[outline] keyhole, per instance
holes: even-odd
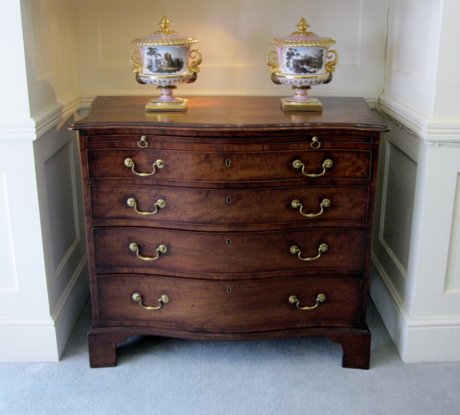
[[[229,239],[227,239],[226,243],[229,248],[232,244],[232,241]]]
[[[144,135],[142,135],[139,140],[137,144],[138,144],[138,147],[143,148],[147,148],[149,143],[147,137]]]
[[[226,202],[229,206],[232,202],[232,199],[230,195],[227,195],[225,201],[226,199]]]
[[[231,294],[232,292],[232,287],[231,286],[227,286],[226,289],[227,294]]]
[[[231,168],[232,163],[230,159],[226,159],[225,162],[225,166],[229,168],[230,166]]]

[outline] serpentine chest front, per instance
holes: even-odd
[[[132,335],[149,335],[197,339],[241,340],[310,335],[327,336],[343,346],[343,367],[369,368],[370,333],[365,320],[368,297],[369,258],[379,139],[385,127],[373,119],[364,100],[357,98],[323,98],[323,113],[282,112],[276,97],[191,97],[187,113],[145,114],[143,97],[100,97],[95,100],[88,116],[70,127],[79,131],[91,286],[92,326],[89,335],[90,365],[96,367],[116,365],[116,344]]]

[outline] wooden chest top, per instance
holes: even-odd
[[[170,128],[196,128],[212,131],[216,130],[223,131],[229,129],[233,131],[276,130],[284,129],[292,131],[297,128],[313,127],[318,128],[349,128],[361,130],[384,131],[388,129],[373,117],[365,100],[361,98],[335,98],[327,97],[321,98],[324,107],[322,112],[283,112],[280,107],[279,97],[202,96],[189,98],[189,109],[185,112],[145,113],[144,106],[148,99],[144,96],[102,96],[96,98],[93,103],[89,115],[71,125],[74,130],[114,127],[119,126],[137,128],[148,127],[162,129],[167,128],[170,134],[175,134]]]

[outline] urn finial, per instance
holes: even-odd
[[[298,31],[293,32],[292,35],[309,35],[308,29],[310,26],[307,22],[304,17],[302,17],[299,22],[296,26],[298,29]]]
[[[161,30],[154,32],[157,33],[161,33],[166,35],[175,34],[175,31],[171,30],[170,29],[170,21],[167,16],[163,16],[159,24]]]

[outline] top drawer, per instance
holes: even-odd
[[[376,137],[371,134],[351,134],[336,130],[322,131],[284,131],[282,137],[279,132],[271,133],[267,131],[247,137],[247,132],[243,135],[236,130],[230,130],[204,135],[204,131],[196,132],[190,136],[162,135],[148,133],[130,134],[105,134],[84,136],[83,145],[89,149],[135,149],[154,150],[167,149],[171,150],[218,151],[231,149],[235,151],[257,151],[268,146],[273,150],[297,149],[301,150],[310,149],[314,150],[323,149],[371,149]]]
[[[317,179],[369,179],[371,172],[372,150],[349,150],[343,149],[329,150],[319,150],[242,151],[224,151],[220,152],[202,151],[111,149],[101,150],[87,150],[88,164],[88,174],[90,179],[105,178],[120,178],[141,179],[146,183],[160,183],[164,181],[195,181],[214,182]]]

